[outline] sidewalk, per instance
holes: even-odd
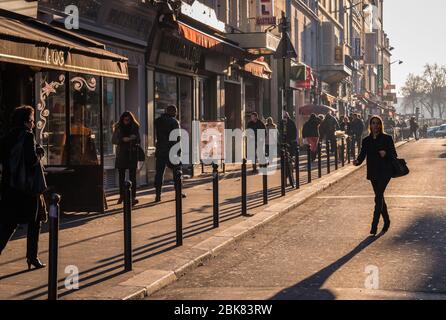
[[[332,174],[326,175],[325,169],[323,179],[317,179],[317,161],[312,173],[313,183],[308,186],[305,162],[301,162],[301,191],[288,189],[287,198],[280,198],[280,171],[269,177],[270,206],[263,206],[262,191],[262,177],[248,175],[248,212],[252,217],[241,217],[241,182],[237,173],[229,173],[223,176],[220,182],[220,229],[212,229],[212,182],[205,178],[185,182],[185,191],[188,196],[183,202],[184,247],[176,247],[175,228],[175,203],[172,188],[163,194],[163,203],[153,204],[153,191],[141,192],[139,198],[142,203],[133,210],[133,249],[134,271],[124,273],[123,260],[123,219],[122,208],[115,205],[116,197],[110,198],[111,206],[107,214],[75,214],[64,216],[61,223],[59,259],[60,299],[118,299],[135,298],[150,294],[165,285],[175,280],[188,271],[219,252],[226,245],[248,234],[265,223],[283,214],[358,169],[352,166],[347,166],[335,172],[332,164]],[[47,269],[28,272],[25,265],[26,240],[22,229],[17,238],[9,243],[0,260],[0,299],[47,299]],[[66,266],[76,266],[80,273],[79,290],[71,291],[64,288]],[[41,238],[40,258],[44,261],[48,261],[48,235],[45,228]]]

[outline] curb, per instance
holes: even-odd
[[[185,262],[182,266],[177,266],[171,270],[157,270],[155,269],[147,270],[101,293],[94,298],[98,299],[131,300],[139,300],[149,296],[177,280],[200,265],[213,258],[230,245],[240,240],[249,236],[262,227],[286,214],[290,211],[301,205],[310,199],[363,168],[366,164],[357,167],[351,166],[346,166],[315,182],[299,192],[293,195],[289,195],[283,200],[267,207],[262,211],[253,216],[248,219],[226,229],[197,244],[190,249],[192,254],[183,256],[179,255]],[[397,149],[411,141],[404,141],[396,144]]]

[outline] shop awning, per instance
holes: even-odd
[[[237,58],[243,58],[245,54],[245,50],[236,45],[207,33],[206,33],[188,25],[178,20],[178,24],[180,35],[189,41],[194,43],[200,46],[223,54],[229,56]]]
[[[259,59],[249,62],[244,66],[244,71],[248,72],[257,77],[265,79],[271,79],[272,73],[273,72],[269,65],[265,62],[263,57],[259,58]]]
[[[280,42],[280,38],[276,36],[269,32],[255,32],[253,33],[228,33],[227,36],[230,39],[238,43],[241,47],[245,49],[250,53],[256,55],[269,55],[275,53]]]
[[[55,27],[29,17],[20,15],[4,10],[0,10],[0,61],[5,62],[28,65],[34,67],[61,70],[121,79],[128,79],[128,71],[127,58],[107,51],[104,45],[73,33],[61,28]]]

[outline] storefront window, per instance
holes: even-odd
[[[117,109],[116,90],[116,80],[109,78],[104,78],[104,86],[103,90],[104,90],[103,96],[104,98],[103,121],[103,127],[104,149],[104,155],[109,156],[114,154],[114,151],[112,142],[113,128],[114,124],[118,121]]]
[[[161,73],[156,73],[155,78],[155,120],[165,112],[165,108],[169,105],[178,105],[177,84],[177,77],[172,75]]]
[[[179,108],[180,118],[180,124],[182,129],[186,130],[191,137],[192,129],[191,131],[192,121],[192,115],[193,117],[192,108],[192,78],[184,77],[180,77],[180,104]]]
[[[66,73],[55,71],[40,73],[40,96],[37,103],[36,114],[36,127],[37,141],[45,148],[46,154],[43,160],[44,165],[66,165],[66,159],[63,158],[63,154],[65,141],[66,123],[65,75]]]
[[[70,134],[67,143],[69,147],[69,153],[65,147],[65,158],[69,158],[69,165],[98,165],[100,157],[100,146],[101,142],[100,125],[100,111],[99,82],[99,78],[94,76],[89,76],[81,74],[71,74],[70,81],[71,90],[70,91]]]

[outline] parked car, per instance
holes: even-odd
[[[446,137],[446,124],[444,124],[439,127],[439,128],[435,133],[435,137],[439,137],[444,138]]]
[[[441,126],[435,126],[433,127],[429,127],[427,132],[427,136],[432,138],[435,137],[436,130],[437,131],[438,131],[440,127]]]

